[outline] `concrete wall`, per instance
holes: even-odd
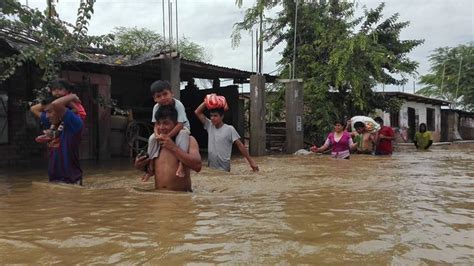
[[[442,132],[442,141],[472,140],[474,139],[474,113],[471,113],[453,110],[442,110],[442,121],[443,125]]]
[[[459,132],[463,140],[474,140],[474,114],[468,115],[463,115],[462,112],[459,116]]]

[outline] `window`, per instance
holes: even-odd
[[[393,127],[397,127],[398,129],[399,125],[399,112],[392,112],[394,113],[390,113],[390,126]]]
[[[0,144],[8,143],[8,96],[6,92],[4,92],[0,91]]]
[[[427,112],[426,110],[427,115],[426,122],[427,126],[427,130],[430,131],[435,131],[435,109],[431,108],[427,108]]]

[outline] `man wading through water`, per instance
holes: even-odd
[[[154,169],[154,172],[148,174],[154,174],[155,178],[155,188],[177,191],[192,191],[191,187],[190,169],[199,172],[202,166],[198,143],[192,136],[188,136],[189,140],[189,149],[185,151],[181,149],[176,145],[174,140],[168,136],[171,131],[177,124],[177,112],[174,106],[170,105],[164,105],[159,107],[155,114],[156,121],[154,127],[155,130],[158,134],[157,140],[162,148],[157,158],[151,159],[146,155],[137,157],[135,161],[135,167],[141,171],[145,168]],[[184,173],[184,177],[176,176],[179,162],[183,163]]]

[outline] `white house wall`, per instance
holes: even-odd
[[[441,130],[441,106],[437,105],[422,103],[410,101],[404,101],[404,102],[400,110],[399,124],[400,128],[404,129],[404,127],[408,129],[408,108],[413,108],[415,111],[415,119],[417,127],[416,130],[418,130],[419,123],[423,123],[427,124],[427,108],[431,108],[435,110],[435,129],[432,133],[433,141],[437,142],[440,140]],[[384,121],[390,123],[389,115],[388,114],[388,119]]]

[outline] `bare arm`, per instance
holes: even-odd
[[[329,147],[329,145],[325,143],[324,145],[316,149],[316,152],[321,152],[321,153],[328,149]]]
[[[205,103],[206,102],[202,102],[197,108],[194,112],[198,118],[201,122],[201,123],[205,124],[207,119],[203,112],[204,112],[205,108],[206,108]]]
[[[39,104],[36,104],[32,106],[31,106],[30,110],[36,117],[40,118],[41,114],[42,111],[43,113],[43,105],[42,107],[41,103],[37,103]]]
[[[184,165],[197,172],[200,172],[202,165],[201,157],[199,151],[199,146],[196,140],[192,137],[189,138],[190,142],[189,143],[189,151],[184,151],[177,146],[171,139],[169,136],[160,136],[159,139],[161,147],[165,148],[171,151]]]
[[[180,130],[184,128],[183,123],[179,122],[175,125],[175,126],[168,134],[168,136],[173,137],[177,135],[180,131]]]
[[[71,102],[75,101],[79,101],[79,98],[74,94],[68,94],[68,95],[58,98],[51,103],[53,109],[57,112],[58,116],[62,118],[63,117],[65,112],[66,112],[66,106],[68,106]]]
[[[252,158],[251,158],[247,149],[239,139],[238,139],[235,141],[234,142],[243,156],[245,157],[251,167],[253,171],[259,171],[259,169],[258,167]]]

